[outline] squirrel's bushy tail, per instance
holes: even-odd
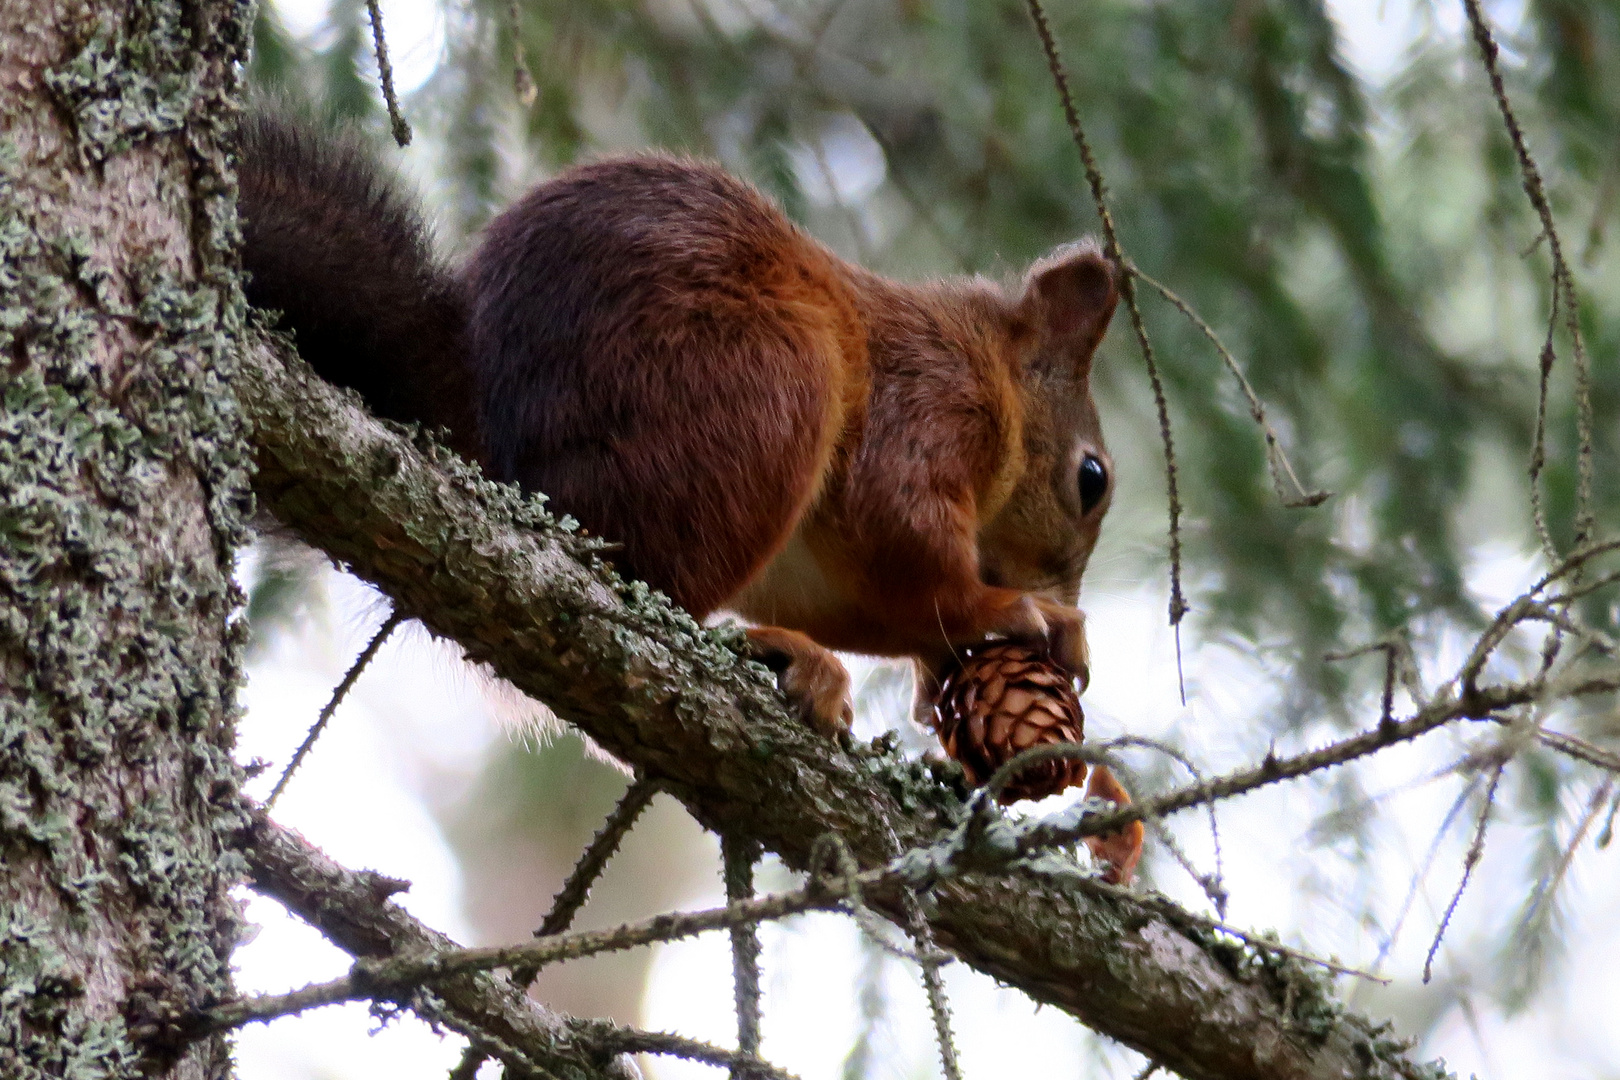
[[[415,200],[403,192],[358,135],[324,130],[271,108],[247,114],[240,133],[239,194],[247,298],[253,306],[282,313],[277,326],[292,332],[300,354],[327,380],[356,389],[378,416],[450,429],[452,446],[465,456],[482,460],[466,340],[468,305],[457,277],[438,256]]]

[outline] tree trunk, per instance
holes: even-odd
[[[244,876],[233,842],[245,824],[231,752],[241,649],[231,565],[250,503],[240,421],[227,388],[244,311],[233,263],[235,195],[222,151],[251,5],[169,0],[6,0],[0,7],[0,729],[0,1077],[193,1077],[228,1075],[228,1042],[179,1038],[175,1020],[232,994],[229,963],[241,921],[227,890]]]

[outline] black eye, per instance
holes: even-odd
[[[1081,463],[1078,476],[1078,488],[1083,513],[1089,513],[1102,501],[1108,490],[1108,476],[1106,468],[1100,459],[1093,455],[1087,454]]]

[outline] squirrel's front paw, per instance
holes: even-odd
[[[1009,613],[1011,617],[995,629],[1013,640],[1044,647],[1053,662],[1079,679],[1082,693],[1089,684],[1089,651],[1086,637],[1084,612],[1043,596],[1030,594],[1021,598]]]
[[[775,672],[789,705],[809,726],[830,738],[836,738],[850,730],[853,714],[850,698],[850,680],[847,671],[835,655],[802,633],[778,627],[756,627],[747,630],[753,656]]]

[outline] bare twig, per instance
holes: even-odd
[[[1552,870],[1539,881],[1521,923],[1521,928],[1528,928],[1544,905],[1550,901],[1565,878],[1576,851],[1584,840],[1616,788],[1614,777],[1606,777],[1593,792],[1587,808],[1570,839]]]
[[[566,931],[588,898],[591,889],[624,839],[658,791],[657,782],[639,775],[620,799],[579,859],[553,900],[551,908],[534,934],[535,937],[549,937]],[[526,986],[532,984],[539,970],[534,968],[520,967],[513,970],[514,979]]]
[[[731,1051],[703,1042],[664,1032],[650,1032],[599,1021],[578,1024],[584,1037],[604,1051],[612,1053],[640,1053],[673,1056],[730,1069],[733,1075],[745,1075],[763,1080],[798,1080],[795,1076],[752,1054]]]
[[[255,814],[242,849],[250,865],[253,888],[285,906],[351,955],[378,958],[454,949],[455,942],[424,925],[387,898],[409,885],[371,872],[354,872],[338,865],[298,835],[276,825],[260,813]],[[425,1010],[433,1021],[463,1034],[485,1054],[498,1058],[515,1077],[579,1076],[583,1080],[631,1080],[633,1072],[580,1044],[572,1035],[569,1020],[528,999],[519,987],[496,974],[476,971],[435,983],[431,1001],[419,992],[411,1000],[411,1008]],[[215,1013],[197,1017],[196,1031],[217,1030]]]
[[[1130,263],[1125,268],[1127,273],[1140,279],[1181,312],[1212,344],[1244,394],[1253,421],[1261,430],[1266,444],[1267,460],[1275,491],[1282,505],[1289,508],[1308,508],[1318,506],[1333,495],[1326,490],[1311,490],[1304,487],[1280,442],[1279,436],[1268,420],[1264,406],[1234,356],[1204,319],[1183,299],[1168,287]]]
[[[345,674],[329,700],[297,749],[265,802],[266,809],[272,808],[346,696],[377,652],[396,628],[405,620],[404,615],[396,610],[389,616],[371,639]]]
[[[1604,770],[1612,774],[1620,775],[1620,754],[1605,750],[1575,736],[1565,733],[1537,728],[1533,736],[1540,744],[1556,752]],[[1511,721],[1496,716],[1495,722],[1507,724]]]
[[[1604,825],[1595,841],[1595,845],[1600,849],[1606,848],[1612,843],[1616,815],[1620,810],[1620,790],[1617,790],[1611,800]]]
[[[1577,435],[1575,545],[1579,547],[1591,539],[1595,526],[1591,503],[1593,463],[1593,426],[1590,367],[1579,324],[1579,308],[1571,269],[1566,259],[1540,173],[1529,151],[1521,127],[1509,101],[1498,65],[1499,49],[1477,0],[1463,0],[1463,6],[1495,99],[1520,168],[1523,187],[1538,216],[1553,263],[1553,309],[1556,317],[1558,297],[1562,292],[1566,328],[1573,352],[1577,417]],[[1546,375],[1552,357],[1551,327],[1542,354],[1543,375],[1538,415],[1545,415]],[[1533,481],[1539,472],[1540,442],[1533,463]]]
[[[1548,696],[1571,697],[1620,689],[1619,671],[1548,686],[1525,684],[1470,688],[1462,694],[1444,691],[1406,720],[1382,725],[1318,749],[1283,759],[1270,754],[1257,766],[1242,769],[1153,798],[1099,813],[1082,805],[1048,819],[1020,826],[1014,841],[1022,851],[1033,852],[1086,837],[1114,832],[1133,820],[1147,820],[1347,763],[1460,720],[1494,718],[1498,712]],[[1093,748],[1072,744],[1052,744],[1024,752],[1002,767],[1019,769],[1056,757],[1076,757],[1096,763],[1103,759]]]
[[[390,121],[391,131],[397,145],[402,148],[411,144],[412,130],[402,114],[393,81],[393,73],[386,46],[382,17],[379,0],[365,0],[372,30],[373,40],[381,87]]]
[[[1504,757],[1495,764],[1484,797],[1473,838],[1464,859],[1462,877],[1439,923],[1425,959],[1422,978],[1423,983],[1427,984],[1431,978],[1433,961],[1441,944],[1452,917],[1470,880],[1475,867],[1482,857],[1488,824],[1501,778],[1508,760]]]
[[[1372,970],[1376,972],[1381,969],[1396,943],[1422,884],[1426,879],[1438,855],[1440,847],[1451,826],[1478,786],[1479,780],[1477,774],[1468,781],[1443,818],[1420,865],[1414,873],[1396,918],[1372,965]]]
[[[901,888],[901,901],[905,926],[917,947],[917,954],[909,958],[919,965],[934,1027],[944,1080],[961,1080],[959,1057],[952,1030],[950,1007],[941,972],[950,956],[940,951],[914,888],[907,884]],[[861,915],[860,885],[853,873],[855,866],[853,857],[842,843],[836,845],[841,871],[849,882],[847,886],[857,916]],[[891,828],[886,830],[887,852],[892,860],[899,860],[904,854],[898,838]],[[868,937],[886,949],[890,946],[881,936],[868,930]]]
[[[1212,874],[1200,874],[1175,844],[1168,831],[1160,827],[1156,829],[1156,835],[1200,887],[1215,908],[1218,916],[1224,917],[1229,896],[1224,884],[1223,858],[1216,805],[1212,802],[1206,806],[1211,834],[1215,868]],[[1154,750],[1172,759],[1185,768],[1195,782],[1203,782],[1204,776],[1189,756],[1173,746],[1158,740],[1140,736],[1125,735],[1097,744],[1098,749],[1105,753],[1117,747],[1135,746]]]
[[[639,775],[623,795],[577,862],[564,884],[555,896],[550,910],[535,933],[536,937],[552,936],[566,930],[588,897],[590,889],[637,820],[657,793],[659,786],[657,781]]]
[[[519,0],[511,0],[509,7],[509,29],[512,36],[514,69],[513,82],[514,93],[521,105],[526,108],[532,106],[537,99],[538,91],[526,58],[526,50],[522,35],[522,13]]]
[[[1036,28],[1070,130],[1080,155],[1104,234],[1106,255],[1122,270],[1119,283],[1143,357],[1153,392],[1165,460],[1169,522],[1169,550],[1171,569],[1170,625],[1177,630],[1178,678],[1180,663],[1180,624],[1188,609],[1183,591],[1180,522],[1182,510],[1179,492],[1179,475],[1166,396],[1153,349],[1145,328],[1137,297],[1134,277],[1118,240],[1116,228],[1107,202],[1105,183],[1079,117],[1058,48],[1041,0],[1027,0],[1027,6]],[[1180,690],[1185,704],[1184,680]]]
[[[904,897],[910,929],[922,955],[920,962],[921,973],[927,996],[943,1073],[945,1080],[961,1080],[961,1072],[951,1024],[951,1013],[941,971],[948,957],[938,951],[932,932],[922,912],[914,891],[907,888]]]
[[[841,899],[857,904],[863,889],[909,887],[919,870],[912,853],[874,870],[856,874],[847,858],[840,860],[843,876],[817,876],[803,889],[759,899],[738,901],[716,910],[667,915],[606,931],[584,932],[522,945],[464,949],[442,948],[432,952],[381,959],[357,959],[348,975],[287,993],[260,995],[228,1003],[195,1018],[189,1029],[196,1034],[219,1031],[348,1000],[393,1000],[408,996],[421,987],[455,977],[502,967],[533,966],[670,940],[710,930],[751,924],[805,911],[836,906]],[[1257,948],[1317,964],[1337,972],[1375,978],[1368,974],[1246,933],[1238,928],[1179,909],[1165,898],[1138,895],[1097,881],[1086,885],[1170,917],[1227,933]],[[948,859],[952,853],[966,855],[964,866],[985,867],[986,850],[971,854],[958,851],[949,839],[941,850]],[[1002,842],[988,846],[1004,863],[1018,855],[1018,848]],[[733,1060],[744,1068],[755,1069],[757,1058],[741,1053]],[[937,972],[940,954],[935,951],[930,966]],[[948,1070],[954,1063],[954,1049],[946,1061]]]
[[[1551,376],[1556,360],[1554,338],[1560,306],[1560,291],[1555,284],[1551,292],[1547,331],[1538,359],[1538,393],[1529,474],[1529,494],[1533,522],[1545,556],[1550,561],[1557,561],[1558,551],[1547,521],[1542,491],[1542,476],[1546,463],[1547,410]]]
[[[211,1013],[205,1030],[221,1030],[322,1004],[390,996],[405,988],[437,982],[449,977],[501,968],[535,967],[685,938],[709,931],[747,925],[809,911],[836,908],[844,897],[835,882],[698,912],[661,915],[649,920],[602,931],[576,932],[513,945],[476,948],[445,948],[429,953],[382,960],[358,959],[349,975],[287,994],[248,998],[218,1008]],[[875,874],[872,883],[885,881],[883,874]]]
[[[732,955],[735,1009],[738,1029],[738,1049],[741,1054],[758,1057],[761,1025],[760,946],[756,923],[740,923],[732,926],[730,932]],[[733,904],[751,899],[754,893],[753,870],[760,853],[759,845],[752,840],[732,834],[721,838],[727,903]],[[754,1074],[734,1067],[732,1073],[733,1080],[753,1080]]]

